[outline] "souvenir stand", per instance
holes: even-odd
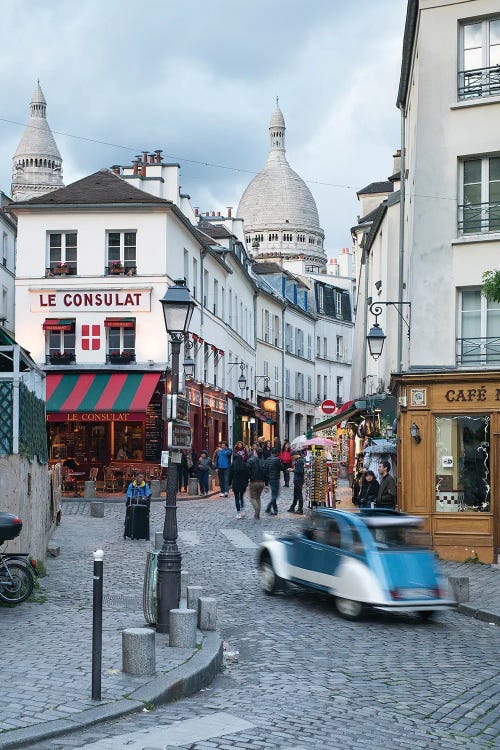
[[[335,507],[336,503],[335,492],[337,484],[338,470],[338,444],[337,441],[326,451],[321,448],[313,446],[306,456],[305,475],[305,496],[306,504],[311,510],[316,507]]]

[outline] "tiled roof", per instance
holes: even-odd
[[[200,230],[214,239],[218,239],[229,238],[234,236],[224,225],[220,224],[213,224],[209,222],[201,221],[198,226]]]
[[[357,195],[377,194],[382,193],[389,193],[393,191],[393,184],[389,181],[380,181],[371,183],[362,189],[357,192]]]
[[[270,262],[257,262],[252,265],[253,272],[259,275],[272,274],[276,273],[283,274],[285,270],[278,264]]]

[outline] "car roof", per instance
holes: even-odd
[[[375,528],[420,526],[425,520],[417,516],[413,516],[397,511],[382,509],[362,509],[356,512],[337,510],[326,508],[320,508],[315,511],[314,515],[326,519],[336,519],[341,518],[352,525],[357,525],[361,523],[370,528]]]

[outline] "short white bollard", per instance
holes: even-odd
[[[179,648],[196,648],[197,621],[197,612],[193,609],[172,609],[169,613],[169,646]]]
[[[122,671],[137,676],[154,674],[156,670],[155,659],[155,631],[150,628],[130,628],[122,631]]]
[[[199,599],[202,595],[202,586],[187,585],[187,609],[193,609],[198,613],[198,603]]]
[[[163,544],[163,531],[156,531],[155,534],[155,551],[160,552],[162,548]]]
[[[199,630],[212,631],[216,630],[217,614],[217,603],[215,598],[205,597],[200,597],[199,601],[198,624]]]

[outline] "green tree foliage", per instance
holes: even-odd
[[[491,270],[483,273],[482,279],[483,279],[482,293],[488,300],[500,303],[500,270]]]

